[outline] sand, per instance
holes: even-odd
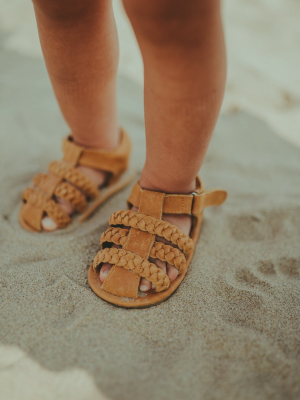
[[[300,245],[300,150],[271,133],[264,123],[242,112],[220,117],[202,172],[207,187],[221,186],[228,190],[228,201],[221,207],[207,210],[200,240],[186,279],[170,299],[158,306],[140,310],[128,310],[114,307],[98,298],[91,290],[87,282],[88,267],[99,246],[99,237],[107,226],[108,218],[113,211],[124,208],[130,187],[109,200],[94,217],[82,225],[75,224],[66,230],[50,234],[31,234],[20,228],[17,218],[21,192],[29,183],[34,174],[45,169],[50,160],[60,156],[60,140],[67,131],[58,110],[42,61],[2,50],[0,69],[0,123],[1,131],[0,186],[0,244],[1,248],[0,277],[0,399],[88,399],[148,400],[241,399],[299,399],[300,395]],[[128,129],[134,142],[133,163],[140,172],[144,161],[144,150],[142,88],[122,76],[119,81],[121,122]]]

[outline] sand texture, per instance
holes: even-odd
[[[300,151],[273,134],[265,124],[247,114],[240,113],[220,117],[202,172],[207,187],[221,186],[228,190],[228,201],[221,207],[207,210],[200,240],[186,279],[170,299],[159,306],[140,310],[128,310],[114,307],[98,298],[91,290],[87,282],[88,267],[99,247],[99,237],[107,226],[108,218],[113,211],[124,208],[130,187],[109,200],[94,217],[82,225],[75,224],[66,230],[50,234],[31,234],[20,228],[17,218],[21,192],[30,182],[34,174],[45,169],[50,161],[60,157],[60,140],[67,131],[55,102],[42,62],[2,50],[0,68],[0,133],[1,137],[0,180],[0,239],[1,253],[0,286],[0,399],[95,399],[142,400],[300,399]],[[120,114],[122,124],[128,129],[134,142],[133,163],[141,172],[145,154],[144,150],[142,88],[120,77]]]

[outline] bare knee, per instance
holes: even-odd
[[[45,15],[46,17],[57,20],[64,20],[62,21],[78,19],[84,17],[85,15],[93,13],[101,7],[105,7],[111,3],[111,0],[32,0],[36,11],[41,13]]]
[[[158,43],[168,41],[172,41],[180,43],[180,39],[185,40],[203,30],[208,23],[220,13],[220,0],[153,0],[146,2],[138,0],[123,0],[124,7],[131,22],[137,34],[143,36],[149,40]]]

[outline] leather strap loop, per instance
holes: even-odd
[[[224,190],[216,188],[193,196],[193,202],[191,206],[191,213],[194,214],[200,214],[206,207],[213,206],[218,206],[222,204],[226,199],[228,193]]]
[[[204,191],[200,184],[200,178],[198,178],[197,183],[199,183],[196,191],[192,194],[165,194],[163,205],[163,213],[168,214],[191,214],[195,215],[199,214],[207,207],[212,206],[216,206],[220,205],[225,201],[227,196],[227,192],[221,189],[216,188],[208,191]],[[139,207],[143,191],[138,182],[133,187],[130,197],[127,200],[129,204],[134,206]]]
[[[129,157],[131,149],[131,145],[130,140],[126,132],[122,129],[120,129],[120,144],[115,150],[107,150],[95,149],[81,146],[75,143],[74,142],[72,136],[70,136],[64,140],[63,144],[64,160],[69,166],[73,166],[80,165],[112,173],[111,181],[116,180],[120,174],[126,170],[128,166]]]

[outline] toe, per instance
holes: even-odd
[[[175,266],[168,264],[167,265],[167,274],[171,282],[172,282],[176,279],[178,275],[178,271]]]
[[[106,183],[108,177],[108,173],[104,171],[101,171],[93,169],[89,167],[82,166],[78,166],[77,169],[79,170],[86,176],[90,179],[99,187],[100,187]]]
[[[158,268],[162,269],[165,273],[167,273],[166,264],[166,262],[159,260],[161,259],[156,259],[150,258],[149,259],[150,262],[155,264]]]
[[[108,263],[106,263],[101,267],[100,274],[100,281],[103,283],[105,280],[109,272],[112,267],[112,265]]]
[[[164,262],[158,259],[149,258],[149,260],[150,262],[155,264],[158,268],[162,269],[165,273],[167,273],[167,269],[166,262]],[[146,282],[149,282],[149,287],[148,291],[150,288],[155,289],[155,286],[145,279]],[[141,284],[139,289],[143,291],[141,288]],[[142,282],[142,281],[144,278],[140,281]]]
[[[81,172],[95,183],[99,187],[103,186],[106,182],[109,175],[107,172],[95,170],[89,167],[79,166],[78,168]],[[67,201],[62,198],[56,197],[54,196],[55,201],[60,206],[63,211],[69,215],[72,215],[75,211],[75,209],[70,202]],[[50,218],[47,216],[42,219],[42,228],[46,231],[50,232],[54,231],[59,228],[56,223]]]
[[[60,198],[56,198],[56,201],[60,206],[63,210],[64,211],[69,215],[71,215],[75,210],[73,206],[69,202],[65,200]]]
[[[49,217],[47,216],[42,219],[42,226],[44,230],[50,232],[54,231],[58,229],[58,225]],[[56,201],[64,211],[69,215],[71,215],[74,211],[74,209],[72,205],[68,202],[60,198],[56,198]]]
[[[100,271],[100,280],[103,284],[109,272],[112,267],[112,264],[106,263],[104,263],[101,268]],[[114,244],[112,247],[113,248],[120,248],[122,247]]]
[[[140,282],[140,286],[139,287],[140,291],[145,292],[149,290],[150,290],[151,286],[151,284],[146,278],[142,278]]]
[[[42,219],[42,226],[44,230],[50,232],[55,231],[58,227],[56,223],[50,218],[47,216]]]

